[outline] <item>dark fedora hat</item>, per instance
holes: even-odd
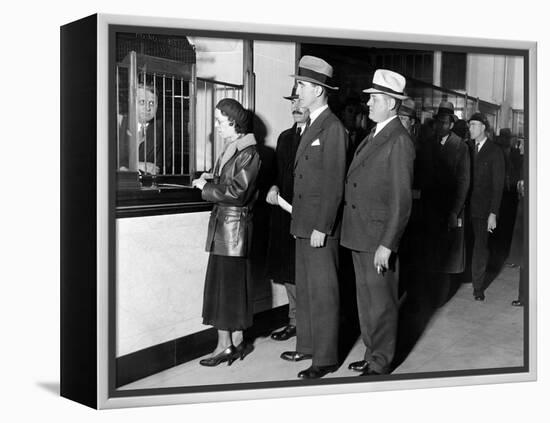
[[[416,119],[416,110],[415,101],[410,98],[406,98],[408,99],[403,100],[400,106],[398,111],[398,115],[405,116]]]
[[[296,93],[296,87],[295,85],[292,89],[291,94],[290,96],[283,96],[284,99],[291,100],[295,100],[299,98],[299,97]]]
[[[290,76],[297,80],[301,80],[313,83],[314,84],[320,85],[333,90],[338,90],[338,87],[329,84],[332,84],[333,70],[332,66],[322,59],[314,56],[305,55],[300,59],[298,67],[298,74]]]
[[[454,124],[458,119],[454,112],[454,104],[448,101],[442,101],[439,105],[438,110],[435,116],[433,117],[446,116],[450,116]]]
[[[487,131],[491,128],[490,127],[487,117],[484,114],[480,112],[475,112],[468,120],[468,122],[475,121],[482,123],[485,127],[486,132]]]

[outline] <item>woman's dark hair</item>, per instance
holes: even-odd
[[[223,115],[228,117],[229,122],[234,125],[236,132],[240,134],[244,134],[248,133],[250,119],[248,111],[237,101],[231,98],[224,98],[217,103],[216,108],[220,110]]]

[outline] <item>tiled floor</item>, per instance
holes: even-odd
[[[524,307],[511,307],[510,302],[517,297],[518,268],[505,267],[486,291],[486,301],[482,303],[473,300],[471,284],[462,284],[456,293],[445,305],[423,317],[411,312],[403,312],[401,319],[407,325],[416,320],[422,320],[422,330],[417,339],[402,352],[402,360],[392,374],[407,374],[411,373],[510,367],[523,366],[523,325]],[[282,342],[265,337],[254,340],[254,351],[243,360],[235,362],[230,366],[223,364],[214,368],[202,367],[194,360],[127,385],[119,389],[135,389],[271,381],[297,380],[297,373],[310,365],[310,361],[294,363],[283,361],[278,357],[283,351],[295,349],[295,338]],[[339,369],[326,377],[351,377],[357,375],[346,368],[350,362],[361,359],[364,349],[359,337]]]

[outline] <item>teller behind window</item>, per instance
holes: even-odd
[[[139,84],[136,92],[137,102],[137,136],[139,153],[138,170],[143,173],[152,174],[163,174],[170,173],[172,168],[172,145],[171,128],[172,124],[161,119],[155,119],[158,108],[158,99],[153,87],[149,85]],[[129,162],[129,147],[133,134],[133,130],[129,126],[128,115],[123,115],[119,117],[120,122],[119,127],[119,170],[128,170]]]

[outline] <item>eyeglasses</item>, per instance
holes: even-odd
[[[147,102],[147,105],[152,108],[155,107],[156,103],[156,101],[150,100],[151,101]],[[145,100],[141,99],[143,100],[139,100],[139,105],[141,106],[145,106],[146,103]]]
[[[215,118],[215,122],[217,125],[221,125],[223,123],[228,123],[229,121],[228,119],[224,120],[221,120],[217,118]]]

